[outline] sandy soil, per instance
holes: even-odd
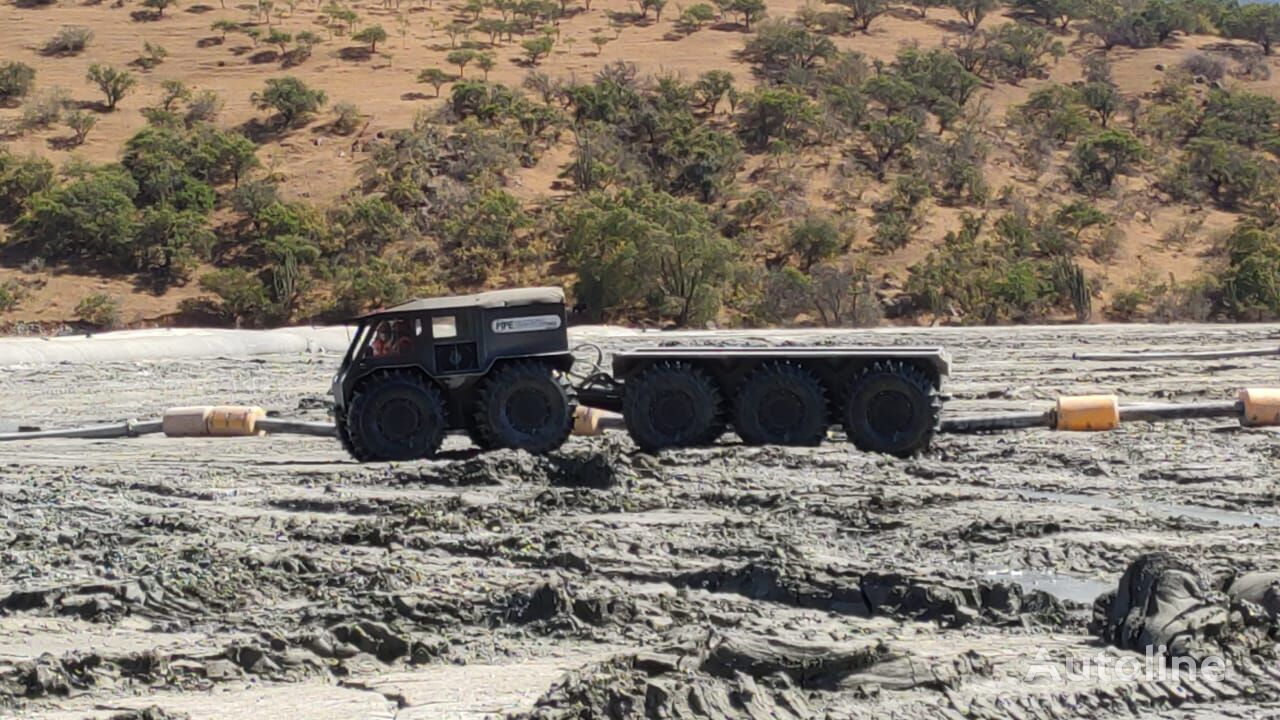
[[[1244,653],[1236,659],[1246,680],[1183,686],[1092,678],[1076,681],[1026,675],[1038,662],[1064,670],[1101,652],[1117,657],[1132,653],[1103,645],[1089,628],[1090,606],[1143,553],[1163,550],[1207,573],[1280,568],[1276,434],[1216,420],[1156,426],[1135,423],[1115,433],[941,436],[927,455],[910,461],[858,454],[838,437],[816,449],[748,448],[731,439],[709,448],[644,456],[623,436],[576,438],[551,459],[506,452],[474,455],[463,438],[451,438],[441,461],[356,465],[331,441],[315,438],[7,442],[1,447],[0,716],[18,718],[182,717],[337,718],[626,717],[664,712],[673,717],[1057,717],[1175,711],[1170,717],[1252,716],[1278,698],[1275,661]],[[957,361],[947,413],[1040,407],[1059,393],[1118,392],[1125,401],[1223,399],[1242,386],[1274,384],[1276,359],[1197,363],[1079,363],[1069,357],[1077,349],[1276,345],[1280,326],[1189,327],[877,331],[874,342],[944,345]],[[335,357],[271,357],[248,361],[216,360],[13,368],[0,383],[7,421],[44,426],[156,416],[166,405],[253,401],[286,415],[322,420]],[[773,340],[867,341],[868,337],[790,334]],[[639,340],[600,337],[610,349]]]

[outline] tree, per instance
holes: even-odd
[[[591,41],[597,48],[596,56],[600,55],[604,46],[608,44],[611,40],[611,38],[600,34],[596,34],[591,37]]]
[[[529,63],[536,66],[543,57],[549,55],[554,46],[554,38],[550,36],[545,35],[538,37],[525,40],[521,43]]]
[[[240,23],[226,19],[221,19],[212,23],[211,28],[214,31],[219,32],[222,40],[225,41],[226,37],[229,32],[237,32],[241,31],[241,27]]]
[[[721,294],[736,269],[737,253],[735,244],[722,236],[711,222],[704,205],[641,186],[613,192],[595,191],[581,196],[560,211],[558,224],[563,241],[564,260],[579,271],[576,294],[596,317],[605,317],[639,307],[661,316],[669,317],[682,326],[712,318],[720,307]]]
[[[834,219],[827,214],[810,212],[789,227],[786,240],[789,251],[797,258],[800,269],[807,273],[816,265],[844,252],[848,248],[850,238],[844,233]]]
[[[677,23],[678,28],[683,32],[690,33],[697,32],[706,24],[715,19],[716,10],[712,5],[705,3],[697,3],[681,10]]]
[[[773,20],[761,22],[755,36],[748,40],[743,51],[743,56],[753,64],[759,66],[761,73],[770,79],[781,80],[794,70],[810,70],[835,55],[838,50],[831,39],[811,32],[796,20]]]
[[[178,211],[167,204],[145,208],[135,229],[132,245],[132,262],[134,269],[150,274],[157,289],[162,289],[175,282],[187,279],[200,258],[207,258],[213,247],[216,239],[203,214],[189,210]]]
[[[108,66],[93,64],[89,69],[86,80],[97,85],[106,98],[106,107],[108,111],[113,111],[118,103],[136,84],[136,80],[131,73]]]
[[[428,68],[421,71],[417,78],[418,82],[432,85],[435,90],[435,96],[439,98],[442,86],[450,81],[451,77],[441,69],[437,68]]]
[[[719,8],[724,12],[740,16],[742,20],[742,24],[746,30],[750,31],[752,23],[761,19],[766,15],[767,9],[765,0],[714,0]]]
[[[839,4],[849,9],[850,20],[857,29],[865,33],[867,32],[872,21],[889,10],[889,6],[886,0],[837,0]]]
[[[33,86],[36,73],[33,68],[21,62],[13,61],[0,64],[0,104],[6,103],[13,99],[24,97],[30,92]]]
[[[1045,66],[1044,56],[1062,57],[1065,53],[1065,48],[1061,42],[1053,38],[1047,30],[1037,26],[1015,22],[1004,24],[994,31],[987,33],[987,47],[988,65],[996,76],[1016,82],[1026,79],[1032,75],[1041,73]]]
[[[1229,261],[1221,276],[1224,306],[1233,317],[1244,319],[1273,318],[1280,314],[1280,244],[1274,234],[1247,223],[1239,223],[1227,239],[1225,247]]]
[[[910,5],[915,8],[920,18],[923,19],[927,17],[927,10],[930,8],[939,7],[946,3],[941,0],[910,0]]]
[[[1255,200],[1262,190],[1272,182],[1269,172],[1254,155],[1244,148],[1215,138],[1197,137],[1188,142],[1182,170],[1183,174],[1195,184],[1204,189],[1223,209],[1234,210],[1246,206]]]
[[[219,309],[227,319],[233,321],[238,325],[242,321],[258,324],[267,312],[270,302],[265,285],[256,275],[240,268],[224,268],[202,275],[198,283],[201,290],[212,294],[220,300]]]
[[[1116,177],[1125,172],[1145,155],[1145,150],[1137,138],[1126,130],[1103,130],[1094,136],[1081,139],[1072,154],[1073,165],[1072,178],[1074,183],[1086,192],[1097,193],[1110,188]]]
[[[1223,19],[1222,26],[1223,34],[1230,38],[1254,42],[1261,46],[1265,54],[1271,55],[1273,45],[1280,37],[1280,6],[1274,4],[1248,3],[1228,12]]]
[[[641,9],[641,19],[647,18],[648,11],[652,9],[655,13],[655,21],[660,22],[662,12],[667,3],[667,0],[639,0],[639,4]]]
[[[274,45],[278,47],[282,56],[286,54],[288,45],[293,39],[292,35],[276,28],[272,28],[264,39],[267,44]]]
[[[988,13],[1000,6],[998,0],[949,0],[951,7],[957,11],[971,30],[976,30]]]
[[[186,101],[190,99],[192,95],[190,88],[180,80],[172,79],[168,79],[161,82],[162,95],[161,102],[161,108],[166,112],[174,111],[174,105],[180,101]]]
[[[499,188],[483,193],[441,222],[441,234],[449,251],[453,273],[456,278],[469,282],[484,282],[494,270],[511,259],[518,231],[530,225],[532,221],[518,199]]]
[[[96,126],[97,118],[91,114],[77,110],[65,116],[63,120],[67,127],[73,131],[74,135],[74,141],[76,145],[82,145],[90,131]]]
[[[889,163],[895,158],[899,156],[916,140],[919,128],[915,121],[904,115],[894,115],[887,118],[872,120],[867,126],[865,134],[867,142],[872,150],[873,167],[879,180],[883,180]]]
[[[137,218],[133,199],[139,190],[131,175],[118,165],[97,168],[82,176],[39,192],[30,199],[27,209],[12,227],[15,237],[40,248],[41,253],[51,259],[64,259],[78,256],[115,263],[124,268],[130,256],[130,241]]]
[[[262,91],[253,93],[251,100],[258,109],[273,109],[278,113],[280,124],[284,127],[292,127],[307,116],[323,107],[327,100],[327,96],[323,91],[311,88],[295,77],[289,77],[269,79]]]
[[[156,17],[163,17],[164,10],[176,4],[176,0],[143,0],[143,6],[152,9],[156,10]]]
[[[727,71],[721,70],[710,70],[702,74],[694,84],[694,89],[704,110],[711,114],[715,114],[719,103],[733,87],[733,75]]]
[[[476,59],[477,53],[473,50],[465,49],[451,51],[446,57],[446,61],[450,64],[455,65],[459,67],[459,77],[465,76],[465,66],[472,61]]]
[[[788,142],[802,139],[816,119],[816,109],[805,94],[788,88],[766,88],[759,90],[746,98],[738,120],[739,129],[749,144],[758,148],[766,148],[772,139],[780,139]]]
[[[1079,88],[1079,96],[1082,103],[1096,114],[1103,129],[1107,128],[1109,121],[1121,108],[1123,99],[1117,88],[1109,82],[1099,82],[1086,83]]]
[[[370,44],[370,53],[376,53],[376,47],[379,42],[385,41],[388,37],[387,31],[381,25],[370,25],[352,36],[353,40]]]
[[[1056,24],[1063,31],[1067,30],[1071,21],[1084,16],[1086,8],[1084,0],[1016,0],[1015,7],[1030,13],[1041,20],[1047,25]]]
[[[489,73],[496,67],[496,59],[494,53],[485,52],[477,54],[475,59],[476,65],[482,71],[484,80],[488,82]]]
[[[0,222],[11,222],[27,208],[30,201],[35,195],[52,187],[55,179],[53,166],[49,161],[34,155],[19,158],[0,146]]]

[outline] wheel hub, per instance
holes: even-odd
[[[868,416],[867,421],[873,430],[885,436],[893,436],[910,426],[914,413],[914,407],[910,398],[905,394],[898,391],[887,390],[878,393],[872,397],[867,406]]]
[[[397,398],[386,402],[378,416],[378,429],[385,437],[401,439],[409,439],[417,434],[423,423],[423,419],[419,409],[415,404],[403,399]]]
[[[759,406],[759,423],[771,432],[783,433],[801,425],[805,418],[805,407],[801,398],[792,392],[784,390],[775,390],[766,394]]]
[[[687,430],[695,413],[692,404],[692,398],[687,394],[669,391],[661,394],[653,404],[651,412],[651,420],[655,428],[666,434],[677,434]]]
[[[515,392],[511,395],[506,404],[506,411],[509,422],[514,428],[523,433],[530,434],[536,433],[546,425],[551,414],[551,406],[544,394],[534,389],[526,388]]]

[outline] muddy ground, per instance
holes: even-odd
[[[1164,425],[1133,424],[1113,433],[940,436],[929,454],[911,461],[858,454],[839,437],[817,449],[747,448],[730,438],[711,448],[643,455],[624,436],[573,439],[553,458],[512,453],[472,454],[464,438],[450,438],[445,460],[398,464],[355,464],[329,439],[298,438],[35,441],[0,445],[0,716],[29,718],[252,718],[711,717],[1095,717],[1151,713],[1169,717],[1251,717],[1280,710],[1280,673],[1266,633],[1218,636],[1234,670],[1225,680],[1179,683],[1066,672],[1101,654],[1126,656],[1089,628],[1095,596],[1115,588],[1130,562],[1159,550],[1216,582],[1233,572],[1280,569],[1280,435],[1208,420]],[[1280,326],[1031,328],[773,336],[769,340],[941,344],[955,357],[947,413],[1043,408],[1057,394],[1107,391],[1131,401],[1227,399],[1242,385],[1280,385],[1280,358],[1203,362],[1075,362],[1073,350],[1277,346]],[[48,427],[156,416],[168,405],[254,402],[287,416],[322,419],[336,356],[318,356],[9,368],[0,382],[4,421]],[[664,338],[598,337],[609,349]]]

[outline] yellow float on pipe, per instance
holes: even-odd
[[[1115,429],[1120,423],[1118,398],[1114,395],[1062,396],[1057,402],[1055,429],[1062,431],[1102,431]]]
[[[211,436],[250,436],[264,434],[257,427],[257,421],[267,416],[265,410],[255,406],[190,406],[167,409],[163,417],[162,428],[165,435],[172,437]]]
[[[581,436],[595,436],[602,435],[605,430],[625,427],[621,415],[594,407],[579,406],[575,409],[573,434]]]
[[[1268,388],[1246,388],[1239,391],[1239,398],[1243,406],[1243,411],[1240,418],[1241,425],[1248,427],[1271,426],[1280,425],[1280,389]]]

